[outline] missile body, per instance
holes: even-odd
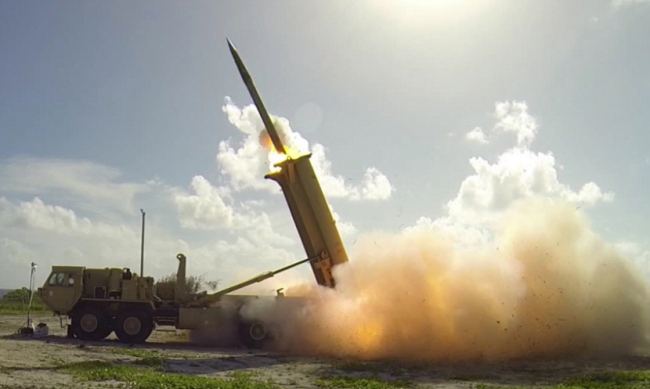
[[[227,39],[230,51],[233,57],[240,74],[257,108],[262,120],[276,151],[281,154],[286,154],[283,144],[265,107],[254,85],[252,78],[247,70],[236,49],[229,39]]]

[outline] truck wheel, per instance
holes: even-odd
[[[127,311],[117,315],[116,320],[115,332],[120,341],[126,343],[144,343],[153,330],[153,321],[150,314],[145,311]]]
[[[240,323],[239,328],[239,334],[240,340],[246,347],[251,348],[261,348],[270,338],[269,334],[268,329],[264,323],[260,321],[247,322],[245,321]]]
[[[72,319],[72,331],[77,338],[83,340],[95,340],[93,341],[104,339],[111,331],[108,322],[108,317],[99,309],[92,307],[86,307],[73,314]]]

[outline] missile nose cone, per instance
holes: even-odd
[[[228,45],[231,52],[236,52],[236,49],[228,37],[227,39],[226,37]]]
[[[255,87],[252,79],[232,42],[227,38],[228,45],[239,72],[253,100],[276,151],[281,154],[286,154],[285,150],[281,140],[267,111]]]

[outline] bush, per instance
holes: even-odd
[[[186,293],[193,294],[198,293],[201,289],[206,288],[212,290],[216,289],[218,282],[216,281],[207,281],[201,276],[186,276]],[[155,283],[155,287],[158,288],[162,285],[171,285],[173,286],[176,282],[176,274],[175,272],[170,275],[162,277]]]
[[[0,298],[0,310],[5,311],[26,312],[29,306],[30,292],[28,288],[23,287],[23,288],[10,291]],[[32,304],[32,310],[45,310],[46,308],[38,295],[34,292]]]

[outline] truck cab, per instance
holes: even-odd
[[[72,266],[54,266],[43,287],[38,289],[38,293],[45,305],[56,314],[65,314],[71,310],[81,298],[83,289],[83,282],[84,267]]]

